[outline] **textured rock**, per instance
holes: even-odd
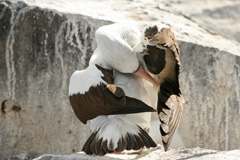
[[[0,1],[0,102],[4,110],[0,115],[0,157],[28,152],[32,155],[39,153],[55,153],[59,154],[75,152],[80,150],[88,135],[88,129],[79,122],[72,111],[67,97],[68,79],[74,70],[86,67],[90,56],[95,47],[94,32],[100,25],[111,23],[110,21],[134,20],[161,25],[171,25],[176,32],[182,53],[181,58],[183,66],[180,80],[183,93],[186,101],[183,122],[178,131],[177,138],[180,146],[193,147],[197,146],[223,150],[237,148],[240,144],[240,122],[238,117],[240,113],[240,50],[239,43],[228,40],[216,35],[212,35],[191,21],[181,16],[164,11],[153,5],[142,2],[141,6],[135,5],[131,6],[123,3],[123,7],[118,10],[99,10],[98,5],[87,6],[89,10],[96,10],[95,15],[86,11],[87,15],[64,13],[54,10],[29,6],[22,2],[11,3],[6,1]],[[102,5],[115,7],[108,1],[101,1]],[[86,10],[80,10],[79,13],[83,14]],[[142,10],[142,6],[149,6]]]
[[[240,150],[236,150],[220,152],[221,151],[203,149],[199,148],[195,148],[191,149],[171,150],[167,152],[162,151],[161,149],[144,152],[139,155],[135,154],[123,154],[117,155],[109,154],[103,157],[96,156],[96,157],[92,156],[88,156],[82,153],[69,155],[43,155],[33,160],[126,160],[128,159],[143,160],[185,160],[189,159],[196,160],[239,160],[240,154]]]
[[[180,15],[182,15],[199,24],[204,28],[209,30],[211,32],[217,34],[219,34],[225,37],[239,41],[240,41],[240,23],[239,19],[240,13],[240,2],[236,0],[206,0],[202,1],[180,0],[173,0],[169,1],[159,0],[158,2],[161,9]]]
[[[205,47],[194,44],[185,44],[181,43],[183,70],[181,76],[182,93],[184,93],[186,100],[184,116],[182,125],[180,129],[180,134],[186,146],[190,146],[194,147],[196,144],[201,147],[211,148],[225,150],[236,148],[239,146],[239,131],[240,125],[239,121],[240,105],[239,97],[240,89],[240,57],[228,53],[224,51],[219,51],[218,49]],[[188,137],[192,135],[192,139]]]
[[[7,2],[0,2],[1,14],[0,26],[1,30],[0,35],[1,39],[0,44],[0,57],[1,66],[0,73],[0,103],[7,100],[2,106],[10,108],[6,113],[0,112],[0,154],[5,155],[10,155],[26,151],[44,153],[44,152],[67,153],[78,151],[86,138],[88,131],[78,120],[73,113],[69,104],[67,93],[68,91],[68,80],[72,72],[77,69],[81,69],[87,66],[89,57],[92,52],[95,45],[93,41],[95,30],[100,25],[105,23],[85,17],[70,15],[64,15],[55,11],[41,9],[37,7],[31,7],[27,6],[23,3],[12,4]],[[11,109],[14,104],[21,106],[21,110],[17,112]]]
[[[64,12],[68,12],[81,14],[88,15],[99,18],[103,19],[118,20],[124,20],[126,17],[140,21],[156,21],[158,20],[163,21],[164,18],[170,18],[169,14],[173,14],[178,16],[182,16],[193,22],[195,22],[201,27],[205,29],[214,34],[218,34],[228,38],[240,41],[240,23],[239,19],[240,15],[240,2],[237,0],[203,0],[199,1],[185,0],[157,0],[159,1],[151,0],[126,0],[116,1],[104,0],[98,1],[92,0],[87,3],[83,4],[84,0],[71,0],[67,1],[57,0],[23,0],[30,4],[49,8],[53,8]]]

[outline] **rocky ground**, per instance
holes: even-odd
[[[167,12],[170,14],[174,14],[178,16],[182,16],[200,25],[200,26],[214,34],[219,34],[230,39],[240,41],[240,22],[239,18],[240,12],[240,1],[236,0],[203,0],[199,1],[185,0],[123,0],[119,1],[101,0],[102,1],[93,0],[89,1],[83,5],[84,0],[71,0],[67,1],[61,0],[55,0],[51,1],[45,0],[23,0],[32,5],[40,6],[46,8],[51,8],[56,9],[63,12],[67,12],[88,15],[104,19],[117,20],[127,16],[132,19],[148,21],[155,21],[162,20],[162,11]]]
[[[71,110],[67,96],[68,80],[72,72],[77,69],[82,69],[86,67],[90,56],[96,46],[94,39],[95,30],[100,26],[114,22],[134,20],[140,22],[150,24],[156,24],[160,26],[169,25],[174,29],[180,46],[182,66],[180,80],[182,91],[186,101],[183,120],[174,140],[173,148],[193,148],[195,149],[174,149],[165,153],[161,149],[153,150],[142,155],[122,155],[117,155],[117,159],[214,159],[240,159],[238,149],[240,145],[240,125],[239,121],[240,107],[240,64],[239,23],[239,0],[205,0],[201,1],[181,0],[158,1],[150,0],[124,0],[120,1],[96,0],[87,1],[83,0],[39,0],[9,1],[5,0],[0,2],[0,103],[4,102],[5,111],[0,113],[0,159],[8,158],[26,160],[36,157],[41,160],[76,159],[113,159],[111,154],[104,157],[89,157],[82,154],[71,154],[79,151],[88,135],[89,130],[79,122]],[[194,148],[198,146],[204,148],[216,149],[210,150]],[[44,155],[44,153],[54,153],[54,155]],[[13,110],[14,106],[20,108],[19,110]],[[233,150],[220,152],[215,150]]]
[[[80,153],[65,155],[58,155],[46,154],[39,156],[36,157],[32,160],[134,160],[186,160],[235,160],[239,160],[240,158],[240,150],[224,151],[220,151],[203,149],[199,148],[174,150],[174,149],[167,151],[169,152],[165,152],[160,148],[154,148],[156,149],[146,150],[139,154],[108,154],[102,157],[98,156],[90,156],[83,154],[85,153]],[[25,154],[23,154],[16,156],[9,160],[26,160],[31,157],[29,157]]]

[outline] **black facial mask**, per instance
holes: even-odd
[[[152,46],[148,45],[147,48],[148,55],[145,55],[144,58],[145,63],[149,71],[154,74],[158,74],[162,71],[164,67],[166,62],[165,61],[165,53],[166,55],[165,49],[162,49],[155,46]]]

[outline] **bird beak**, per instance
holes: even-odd
[[[158,85],[158,82],[148,73],[140,66],[139,67],[137,70],[137,71],[134,72],[134,76],[135,75],[148,81],[154,85]]]

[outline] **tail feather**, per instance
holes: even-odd
[[[104,155],[103,149],[100,149],[100,148],[102,144],[102,139],[103,141],[102,137],[101,140],[100,138],[98,142],[97,140],[95,147],[94,146],[95,152],[95,153],[99,153],[99,155]]]
[[[117,152],[121,152],[123,150],[127,147],[127,140],[122,137],[118,142],[118,148],[116,150]]]
[[[117,140],[117,146],[114,146],[113,140],[111,138],[104,141],[99,132],[99,130],[92,133],[88,139],[87,140],[82,149],[86,154],[92,155],[106,155],[104,154],[115,152],[115,151],[120,152],[124,150],[138,150],[145,147],[148,148],[152,147],[156,147],[156,144],[148,134],[148,133],[141,128],[142,127],[137,126],[138,130],[136,133],[136,134],[131,133],[127,133]]]
[[[97,130],[96,132],[93,132],[87,140],[84,145],[82,151],[83,149],[86,154],[87,152],[87,154],[91,152],[91,150],[92,150],[90,146],[91,146],[91,144],[95,138],[97,134]]]
[[[146,131],[145,131],[141,128],[139,126],[140,130],[140,137],[141,135],[142,139],[146,139],[144,144],[147,148],[154,147],[152,146],[156,147],[156,144]]]
[[[100,151],[101,149],[101,154],[97,153],[94,153],[97,155],[105,155],[105,154],[110,152],[110,151],[107,146],[108,146],[108,144],[106,140],[105,141],[104,140],[102,144],[99,148]],[[95,154],[92,152],[91,152],[91,154]]]

